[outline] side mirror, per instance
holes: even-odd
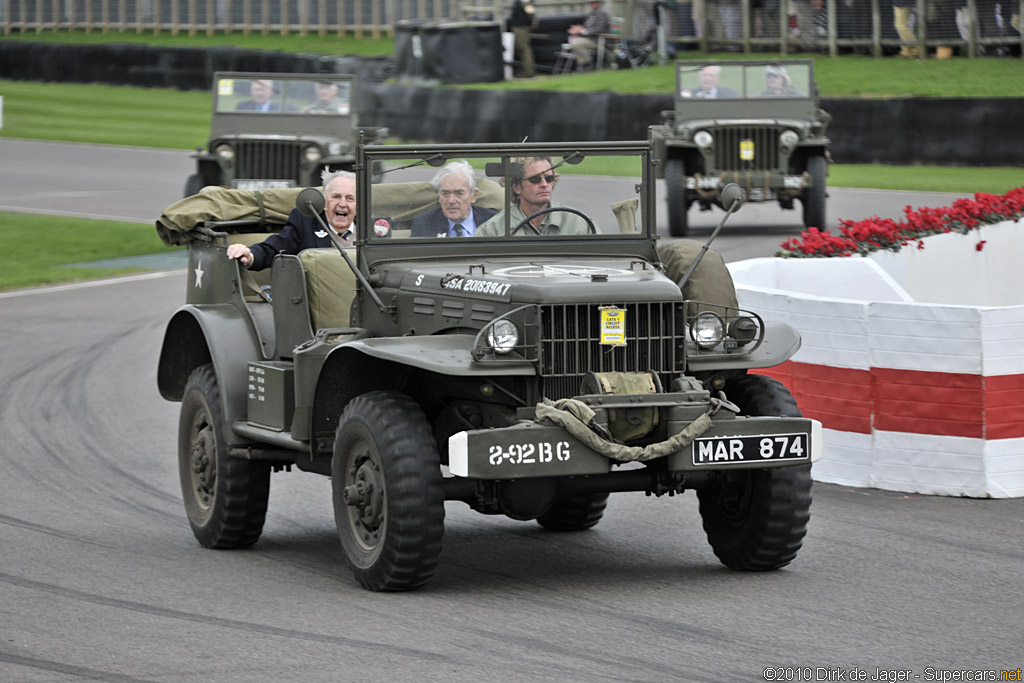
[[[296,199],[296,207],[303,215],[311,217],[318,215],[325,209],[325,199],[321,191],[317,188],[304,188],[298,195]]]
[[[741,207],[745,200],[745,194],[744,190],[734,183],[730,183],[723,188],[720,196],[721,204],[727,213],[733,213]]]

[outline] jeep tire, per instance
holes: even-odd
[[[200,173],[195,173],[188,177],[185,185],[183,197],[186,198],[198,194],[204,186],[202,177]]]
[[[339,420],[332,459],[332,486],[335,521],[346,560],[357,581],[366,589],[378,591],[401,591],[420,587],[432,579],[440,554],[443,534],[444,498],[439,454],[427,420],[418,405],[404,394],[390,391],[373,391],[349,401]]]
[[[807,170],[811,185],[803,190],[801,197],[804,228],[816,227],[821,231],[827,231],[826,194],[826,171],[827,165],[824,155],[811,155],[807,161]]]
[[[252,546],[261,534],[266,515],[270,482],[270,467],[268,463],[229,457],[225,443],[220,391],[212,365],[207,364],[195,368],[189,376],[183,393],[179,427],[179,474],[186,513],[193,532],[200,544],[209,548],[244,548]]]
[[[697,491],[704,530],[715,554],[728,568],[739,570],[774,570],[790,564],[802,545],[810,515],[811,493],[811,464],[793,466],[723,471],[709,485]],[[729,382],[725,388],[727,397],[741,408],[740,414],[750,416],[801,416],[796,403],[786,387],[776,380],[761,375],[745,375]]]
[[[666,161],[665,174],[667,213],[670,235],[674,237],[685,237],[688,233],[688,211],[690,202],[685,185],[684,165],[682,159],[673,158]]]
[[[578,531],[591,528],[598,524],[602,517],[608,501],[609,493],[603,492],[575,496],[557,502],[547,511],[538,517],[537,522],[546,529],[553,531]]]

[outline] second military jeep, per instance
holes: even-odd
[[[446,501],[461,501],[478,512],[535,521],[550,531],[580,532],[599,524],[611,492],[642,491],[659,496],[695,489],[708,541],[722,563],[737,570],[772,570],[792,562],[805,536],[811,500],[811,463],[821,456],[821,423],[803,417],[782,383],[752,371],[785,362],[800,346],[794,329],[738,307],[731,278],[720,255],[686,239],[656,249],[652,144],[644,141],[553,144],[366,146],[357,150],[357,243],[352,250],[320,249],[276,256],[271,269],[252,274],[224,255],[229,242],[257,242],[276,229],[292,206],[317,216],[325,201],[318,189],[247,192],[211,189],[166,209],[157,226],[166,242],[189,244],[186,302],[169,321],[159,359],[158,382],[162,397],[181,402],[177,457],[187,518],[200,544],[212,548],[243,548],[258,542],[267,510],[271,473],[293,468],[331,477],[336,526],[350,569],[361,585],[374,591],[418,588],[432,578],[440,560]],[[412,220],[439,207],[431,176],[452,159],[468,159],[479,172],[477,205],[502,211],[470,237],[412,236]],[[509,209],[517,191],[555,184],[553,206],[514,222]],[[537,230],[530,219],[548,217],[563,227]],[[542,175],[522,177],[537,159],[546,160]],[[383,170],[380,183],[371,182],[374,163]],[[735,210],[736,192],[722,203]]]
[[[241,72],[216,72],[213,77],[213,107],[210,136],[205,149],[199,147],[193,156],[197,161],[197,171],[186,180],[184,196],[194,195],[206,186],[221,186],[250,190],[312,186],[319,183],[324,168],[351,170],[355,161],[356,146],[360,135],[366,138],[387,136],[387,130],[382,128],[360,128],[356,108],[356,82],[352,76],[337,74],[293,74]]]
[[[746,190],[748,201],[775,201],[784,209],[794,209],[794,200],[801,201],[803,226],[826,229],[826,180],[829,157],[826,130],[831,117],[820,108],[812,60],[752,61],[676,61],[675,110],[665,113],[663,124],[652,127],[659,164],[657,177],[665,179],[669,229],[674,237],[688,234],[688,209],[695,202],[703,211],[720,204],[716,201],[724,185],[734,182]]]

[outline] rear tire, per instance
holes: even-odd
[[[666,161],[665,175],[667,210],[670,235],[676,237],[686,237],[688,233],[688,210],[690,202],[686,188],[683,163],[682,159],[674,158]]]
[[[444,515],[444,494],[437,446],[422,410],[412,399],[398,392],[376,391],[359,396],[347,405],[340,419],[336,434],[332,464],[332,487],[335,519],[342,547],[353,575],[364,588],[376,591],[401,591],[421,587],[432,578],[440,556]]]
[[[804,189],[801,199],[803,212],[803,222],[805,228],[816,227],[822,231],[827,231],[826,198],[826,171],[827,165],[824,156],[815,155],[808,158],[807,168],[811,186]]]
[[[184,504],[192,531],[202,546],[220,549],[250,547],[258,540],[264,524],[269,496],[270,468],[268,463],[229,457],[223,435],[223,422],[218,382],[212,366],[208,364],[194,369],[188,378],[183,395],[179,426],[179,472]]]
[[[715,554],[723,564],[732,569],[753,571],[774,570],[787,565],[794,559],[802,545],[810,515],[811,493],[811,464],[795,466],[723,471],[715,481],[697,492],[704,530]],[[761,375],[746,375],[730,382],[726,387],[728,398],[739,406],[741,415],[756,416],[801,416],[796,403],[786,387],[776,380]]]
[[[595,493],[576,496],[559,501],[546,512],[537,518],[537,522],[546,529],[553,531],[578,531],[592,528],[599,523],[607,506],[609,493]]]

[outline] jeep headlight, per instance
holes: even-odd
[[[303,151],[303,156],[305,160],[311,163],[317,163],[322,157],[322,150],[317,146],[307,146]]]
[[[690,335],[694,342],[701,348],[708,349],[715,347],[723,341],[725,333],[725,327],[721,318],[714,313],[706,311],[697,315],[690,325]]]
[[[780,134],[780,142],[783,147],[789,149],[795,146],[799,140],[799,136],[795,131],[787,129]]]
[[[496,354],[506,354],[512,351],[518,343],[519,339],[519,333],[517,328],[514,323],[506,319],[502,319],[497,321],[489,327],[487,334],[487,342]]]
[[[234,156],[234,151],[230,144],[223,143],[216,146],[215,153],[218,157],[224,160],[231,160]]]
[[[703,149],[710,147],[713,143],[714,139],[711,133],[705,130],[700,130],[695,134],[693,139],[695,144],[699,147]]]

